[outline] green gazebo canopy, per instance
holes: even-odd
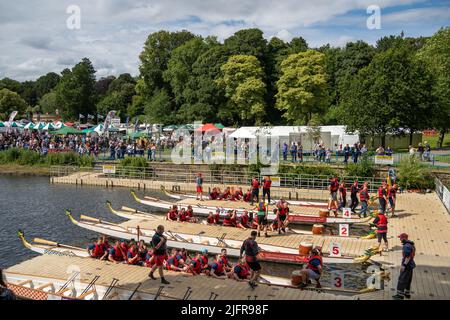
[[[220,123],[216,123],[214,124],[216,128],[217,127],[219,129],[223,129],[226,127],[222,124]]]
[[[81,135],[85,134],[81,131],[67,126],[63,128],[54,132],[53,133],[53,134],[58,135],[68,135],[70,134]]]

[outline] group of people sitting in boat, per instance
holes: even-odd
[[[248,202],[250,201],[250,197],[248,196],[248,192],[244,195],[242,188],[235,189],[231,187],[226,187],[223,192],[222,192],[220,188],[216,187],[214,187],[209,195],[209,199],[212,200],[219,200],[240,201],[244,201]],[[250,194],[251,196],[251,192],[250,190]]]
[[[215,255],[213,260],[209,259],[208,251],[204,249],[192,256],[188,253],[186,249],[177,249],[173,248],[170,252],[165,254],[163,265],[166,270],[190,273],[196,275],[203,274],[217,278],[229,278],[237,280],[244,280],[249,278],[250,271],[245,259],[242,259],[234,264],[229,261],[226,249],[222,249],[220,254]],[[156,264],[155,257],[153,253],[153,249],[148,247],[143,240],[137,242],[133,240],[128,242],[124,240],[117,240],[112,246],[108,241],[105,236],[98,238],[96,242],[88,246],[88,251],[91,257],[96,259],[108,261],[114,263],[122,263],[147,267],[151,268]]]
[[[264,226],[270,231],[275,231],[286,233],[286,227],[285,223],[289,214],[289,210],[288,203],[283,199],[279,200],[275,205],[273,211],[273,215],[276,217],[269,226],[266,212],[268,209],[266,204],[263,199],[262,199],[258,205],[253,209],[258,211],[258,215],[254,216],[252,210],[250,213],[246,210],[238,214],[237,210],[228,210],[226,213],[224,208],[218,207],[215,212],[210,211],[205,221],[206,224],[211,225],[220,225],[228,227],[234,227],[244,229],[259,229],[259,227]],[[165,219],[169,221],[190,222],[199,222],[199,220],[194,216],[193,209],[190,205],[186,208],[182,208],[179,210],[177,205],[174,205],[168,212]],[[259,212],[265,213],[260,215]]]

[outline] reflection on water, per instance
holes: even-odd
[[[105,205],[106,200],[111,200],[116,207],[127,206],[149,212],[149,207],[138,204],[132,198],[128,189],[121,188],[111,189],[85,186],[81,187],[72,185],[51,185],[48,178],[40,177],[0,176],[0,244],[0,268],[6,268],[38,255],[23,247],[17,236],[18,229],[24,230],[28,239],[38,237],[71,245],[84,247],[98,236],[93,232],[74,226],[65,215],[65,209],[71,209],[76,215],[83,214],[104,219],[113,222],[121,222],[125,220],[109,213]],[[347,288],[364,288],[367,275],[362,272],[361,265],[326,265],[322,281],[324,285],[329,285],[330,271],[345,271],[345,282]],[[271,263],[263,263],[263,273],[289,278],[293,270],[298,270],[299,266]],[[147,191],[146,195],[164,198],[160,193]]]

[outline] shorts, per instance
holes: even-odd
[[[377,238],[378,242],[381,242],[381,240],[384,240],[384,242],[387,242],[387,233],[377,233]]]
[[[284,222],[286,219],[286,215],[279,215],[278,217],[280,221]]]
[[[258,215],[258,221],[260,225],[267,225],[268,223],[267,219],[265,215],[265,214],[260,215],[259,213]]]
[[[320,274],[317,273],[311,269],[307,269],[307,272],[309,279],[316,280],[318,280],[320,278]]]
[[[157,267],[162,266],[165,260],[165,254],[155,254],[153,257],[154,261],[154,265],[155,263]]]
[[[334,191],[330,192],[330,200],[335,201],[337,201],[337,191]]]
[[[257,271],[261,270],[261,266],[259,262],[257,261],[251,262],[247,261],[247,263],[251,270],[256,271]]]
[[[197,193],[202,193],[203,191],[202,186],[198,186],[196,187]]]

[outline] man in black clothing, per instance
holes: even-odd
[[[415,247],[414,242],[408,240],[408,236],[406,233],[402,233],[399,238],[403,246],[402,251],[402,261],[400,273],[398,280],[397,289],[397,294],[393,296],[393,299],[398,300],[402,300],[405,298],[410,299],[411,295],[410,290],[413,277],[413,271],[416,266],[414,261],[415,251]]]
[[[164,226],[159,225],[155,233],[152,238],[151,244],[153,248],[153,255],[152,259],[154,264],[148,276],[155,281],[156,279],[153,274],[156,269],[158,269],[162,284],[170,284],[164,277],[163,266],[166,254],[167,246],[166,247],[167,239],[163,234],[164,232]]]
[[[240,252],[239,260],[241,260],[243,254],[245,251],[245,259],[251,270],[251,273],[249,283],[250,286],[253,290],[257,286],[256,282],[260,275],[261,271],[261,267],[257,259],[257,256],[259,252],[259,248],[256,241],[257,233],[256,231],[252,231],[250,237],[243,242]]]
[[[350,207],[352,213],[356,214],[356,212],[355,210],[359,203],[357,194],[358,194],[360,190],[358,185],[358,181],[354,181],[353,185],[350,187],[351,203]]]

